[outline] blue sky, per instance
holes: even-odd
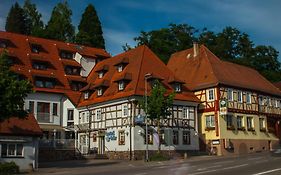
[[[249,34],[254,43],[264,45],[271,45],[281,52],[281,36],[280,32],[281,26],[281,1],[279,0],[191,0],[69,0],[68,2],[73,12],[72,21],[76,27],[79,23],[81,16],[86,6],[91,3],[95,6],[101,21],[106,42],[106,50],[113,55],[122,52],[122,45],[129,44],[135,46],[133,38],[139,35],[140,31],[148,31],[161,28],[166,27],[171,23],[179,24],[184,23],[191,25],[199,29],[206,27],[210,30],[217,32],[222,30],[226,26],[232,26],[237,28],[241,31]],[[45,24],[49,20],[52,9],[60,0],[30,0],[36,4],[38,9],[42,13]],[[4,30],[6,17],[11,6],[17,0],[0,0],[0,30]],[[23,4],[24,0],[18,0],[19,4]]]

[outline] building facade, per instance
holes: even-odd
[[[187,83],[189,87],[201,101],[198,112],[199,113],[200,147],[202,150],[206,150],[214,154],[220,155],[235,154],[240,154],[263,151],[267,151],[279,145],[280,136],[281,104],[280,105],[281,96],[280,91],[256,71],[247,67],[220,60],[204,46],[199,47],[196,43],[193,48],[173,54],[167,66],[180,78]]]
[[[82,153],[89,153],[94,152],[98,154],[106,154],[109,158],[116,159],[143,159],[146,148],[145,113],[140,107],[138,101],[142,99],[145,94],[145,89],[149,93],[153,86],[153,81],[159,80],[163,86],[167,89],[167,94],[176,91],[173,107],[170,111],[173,115],[161,120],[161,135],[158,140],[157,128],[155,121],[148,120],[148,150],[155,153],[158,149],[158,144],[161,143],[161,147],[162,153],[171,155],[177,153],[181,153],[191,151],[198,151],[199,147],[197,128],[197,108],[199,100],[186,88],[160,60],[156,55],[145,46],[141,46],[137,48],[100,62],[96,66],[88,77],[88,86],[82,89],[83,93],[83,98],[79,105],[79,119],[76,126],[78,129],[78,139],[77,146]],[[150,77],[144,78],[149,73]]]

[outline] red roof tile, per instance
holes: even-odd
[[[84,46],[80,46],[75,44],[70,43],[66,43],[58,41],[39,38],[12,33],[0,31],[0,40],[3,39],[10,42],[15,47],[8,47],[7,49],[9,54],[11,54],[19,58],[23,65],[14,65],[11,69],[16,72],[23,75],[33,82],[33,76],[40,76],[52,78],[55,78],[60,85],[56,86],[53,88],[40,88],[34,87],[34,90],[39,92],[62,93],[69,97],[74,104],[77,104],[81,95],[80,92],[75,92],[71,90],[70,83],[69,79],[74,80],[79,80],[85,81],[81,76],[81,78],[65,76],[64,66],[66,65],[77,66],[81,67],[81,65],[74,60],[61,59],[59,53],[60,49],[72,52],[79,52],[80,54],[87,55],[92,58],[101,57],[103,59],[111,56],[103,49],[92,48]],[[47,61],[51,64],[51,68],[46,70],[39,70],[33,69],[32,64],[32,60],[43,61]],[[44,50],[38,54],[36,53],[32,53],[30,46],[32,44],[40,45]],[[4,49],[0,49],[1,53]]]
[[[168,68],[174,72],[176,76],[182,79],[191,90],[197,90],[205,88],[212,87],[216,86],[220,84],[225,85],[252,90],[274,95],[281,96],[280,91],[254,69],[236,64],[224,61],[221,60],[212,53],[209,49],[202,45],[200,48],[198,57],[193,57],[193,49],[189,49],[175,53],[171,57],[168,63]]]
[[[143,96],[145,89],[145,74],[150,73],[155,77],[160,77],[163,79],[161,82],[167,89],[167,93],[170,93],[174,91],[172,87],[168,82],[169,77],[174,77],[174,74],[166,66],[148,47],[144,46],[141,46],[100,62],[97,65],[87,78],[88,83],[98,85],[104,80],[109,80],[109,86],[105,90],[102,96],[97,97],[97,92],[94,92],[88,100],[81,99],[79,106],[89,105],[110,100],[132,96]],[[185,91],[182,93],[176,95],[175,99],[180,100],[188,101],[199,102],[199,99],[191,92],[185,87]],[[130,75],[130,80],[123,91],[118,91],[118,84],[115,80],[121,77],[128,78],[128,75]],[[109,68],[102,78],[98,78],[98,73],[94,70],[98,70],[105,65],[109,65]],[[126,57],[126,65],[124,67],[122,72],[118,72],[115,66],[116,64],[121,63]],[[151,92],[151,87],[148,85],[148,92]]]
[[[39,126],[36,120],[33,115],[30,115],[24,119],[21,119],[14,117],[8,119],[3,121],[4,122],[0,122],[0,134],[3,135],[7,135],[26,136],[38,136],[42,135],[42,131]]]

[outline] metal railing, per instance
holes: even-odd
[[[54,119],[52,115],[49,113],[43,113],[39,112],[35,114],[38,122],[41,123],[53,123]]]
[[[75,149],[75,139],[43,139],[39,140],[39,147],[44,148],[48,148],[65,149]]]

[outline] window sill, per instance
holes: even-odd
[[[207,127],[206,126],[205,131],[208,131],[215,130],[215,127]]]
[[[262,128],[261,130],[260,128],[260,132],[266,132],[266,128]]]
[[[239,128],[236,129],[240,131],[244,131],[247,130],[243,127]]]
[[[235,127],[233,126],[229,126],[228,125],[227,130],[235,130]]]
[[[253,128],[249,128],[246,130],[254,132],[256,130]]]

